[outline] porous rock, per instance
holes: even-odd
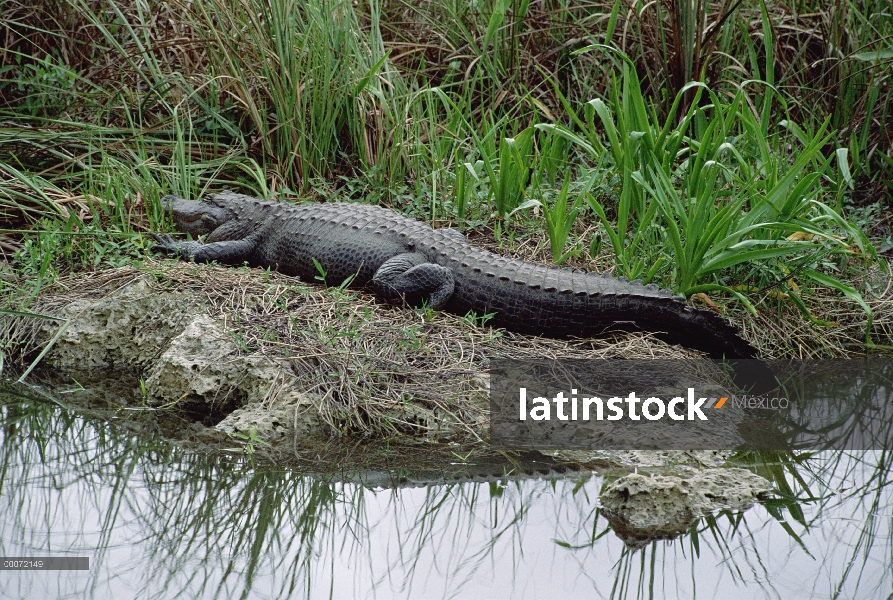
[[[70,303],[61,310],[59,315],[68,321],[62,334],[53,345],[43,363],[58,367],[80,369],[104,367],[144,369],[165,349],[170,340],[181,332],[198,314],[198,307],[184,295],[176,293],[159,294],[152,291],[145,280],[141,279],[100,299],[81,299]],[[43,330],[48,342],[56,333],[60,325],[53,323],[44,326]]]
[[[219,431],[232,434],[238,434],[249,440],[256,439],[271,445],[283,444],[294,438],[295,430],[299,428],[308,429],[305,416],[306,408],[295,404],[281,404],[270,407],[259,404],[251,404],[235,410],[214,427]]]
[[[269,408],[275,404],[306,409],[312,404],[307,396],[298,390],[295,379],[289,368],[259,354],[243,355],[231,334],[226,333],[220,323],[207,315],[198,315],[170,342],[168,347],[147,371],[146,386],[153,405],[203,402],[211,404],[212,408],[228,411],[244,406]],[[314,429],[314,420],[304,418],[295,423],[301,431]],[[224,427],[232,427],[245,420],[232,420]],[[253,425],[263,431],[265,418]]]
[[[106,368],[125,369],[143,374],[148,403],[153,406],[179,406],[225,413],[236,411],[217,425],[218,430],[254,435],[259,439],[280,438],[285,430],[291,433],[309,433],[320,429],[318,411],[312,399],[301,391],[289,367],[263,355],[242,353],[232,334],[226,332],[221,323],[204,313],[201,303],[189,300],[183,293],[155,293],[143,278],[99,300],[82,299],[72,302],[60,311],[68,321],[66,328],[44,359],[45,364],[65,369]],[[56,332],[47,327],[44,334],[51,337]]]
[[[648,476],[635,473],[624,476],[606,487],[600,497],[604,512],[616,534],[632,547],[641,547],[655,539],[670,539],[688,530],[696,518],[720,509],[745,510],[751,507],[758,498],[772,489],[768,480],[747,470],[738,468],[707,469],[685,478],[673,476]]]
[[[556,450],[542,452],[547,455],[562,460],[584,464],[591,463],[599,463],[625,467],[666,467],[671,466],[678,470],[685,470],[690,469],[693,474],[699,469],[719,467],[726,463],[732,452],[731,450],[576,450]]]

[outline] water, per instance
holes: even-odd
[[[84,418],[45,401],[5,395],[0,404],[0,556],[88,556],[89,571],[0,571],[0,597],[7,598],[616,598],[893,598],[893,490],[890,452],[869,451],[826,453],[800,461],[785,460],[769,465],[798,498],[762,503],[743,513],[722,513],[697,521],[688,533],[670,541],[653,541],[641,550],[630,550],[611,531],[597,504],[604,476],[372,489],[340,479],[250,464],[243,456],[223,457],[197,452],[110,422]]]

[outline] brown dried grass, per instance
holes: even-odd
[[[487,419],[486,380],[480,377],[493,358],[534,359],[680,359],[696,357],[695,352],[666,344],[645,333],[618,332],[591,340],[560,340],[531,337],[474,325],[469,320],[447,313],[415,310],[382,304],[364,290],[346,290],[306,284],[274,272],[150,259],[142,266],[75,274],[59,279],[43,290],[31,311],[54,315],[65,305],[78,299],[99,299],[148,275],[158,293],[184,293],[204,302],[209,315],[224,323],[225,330],[237,338],[244,354],[260,354],[288,364],[304,392],[320,398],[321,414],[333,433],[386,435],[402,433],[437,435],[438,426],[450,420],[475,436]],[[819,328],[805,320],[789,302],[781,301],[775,310],[762,310],[757,318],[742,312],[731,317],[744,336],[760,349],[766,358],[794,357],[801,358],[855,357],[862,354],[865,316],[829,292],[818,291],[804,300],[817,317],[838,323],[837,327]],[[0,346],[8,349],[21,368],[40,351],[35,320],[17,317],[7,318],[0,330]],[[893,299],[889,284],[867,299],[874,311],[873,341],[893,346]]]
[[[492,358],[539,359],[683,358],[694,356],[692,352],[665,344],[644,333],[620,333],[593,340],[558,340],[525,336],[474,325],[467,319],[446,313],[428,312],[380,304],[366,291],[308,286],[288,276],[258,270],[149,259],[142,268],[128,267],[65,276],[44,289],[31,311],[51,315],[77,299],[100,299],[148,275],[158,293],[184,293],[204,302],[209,315],[223,323],[226,331],[236,337],[243,354],[260,354],[288,364],[304,392],[319,399],[321,416],[335,434],[435,434],[442,423],[455,423],[476,435],[487,421],[486,379],[481,377]],[[41,338],[35,319],[9,318],[0,330],[0,346],[10,349],[15,365],[24,368],[40,349]]]

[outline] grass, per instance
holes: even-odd
[[[205,267],[166,259],[135,268],[131,266],[100,270],[88,277],[77,274],[50,282],[31,312],[12,315],[0,322],[0,339],[14,341],[16,346],[6,349],[10,370],[22,371],[48,346],[47,340],[59,328],[46,326],[40,315],[56,313],[72,301],[102,298],[139,280],[147,281],[154,294],[182,292],[207,305],[207,311],[237,337],[240,354],[260,361],[287,355],[298,387],[317,401],[324,422],[332,435],[375,435],[482,436],[488,407],[480,378],[491,357],[519,357],[614,358],[626,356],[677,358],[688,356],[684,350],[665,345],[641,333],[606,340],[579,341],[536,339],[480,327],[488,316],[469,318],[434,311],[422,320],[415,311],[377,304],[371,295],[350,290],[296,284],[293,279],[274,272],[261,279],[251,270],[211,266]]]
[[[170,192],[190,197],[225,188],[264,197],[338,200],[348,198],[383,204],[430,222],[457,224],[475,239],[504,253],[652,281],[720,307],[748,331],[757,325],[804,336],[766,344],[778,351],[837,356],[893,345],[886,322],[877,323],[876,307],[883,305],[885,259],[874,248],[888,249],[893,235],[893,157],[886,122],[891,101],[891,17],[880,2],[845,0],[830,8],[810,1],[791,8],[757,1],[641,3],[627,0],[576,5],[514,1],[415,3],[387,0],[366,3],[238,0],[133,3],[125,0],[56,0],[32,9],[16,2],[4,4],[0,61],[0,249],[24,285],[3,290],[6,310],[25,310],[59,275],[141,264],[147,251],[143,233],[166,228],[159,198]],[[825,344],[834,324],[847,332]]]

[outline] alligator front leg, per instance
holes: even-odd
[[[151,233],[157,244],[152,247],[152,252],[163,252],[167,254],[180,257],[197,262],[218,262],[222,264],[239,265],[246,261],[254,250],[255,244],[253,240],[239,240],[223,241],[204,244],[195,241],[177,242],[167,234],[162,235]]]
[[[373,284],[377,293],[386,300],[402,300],[414,307],[426,302],[429,308],[440,310],[445,306],[454,290],[454,280],[452,271],[443,266],[428,262],[425,256],[417,253],[404,253],[387,260],[376,272],[373,278]]]

